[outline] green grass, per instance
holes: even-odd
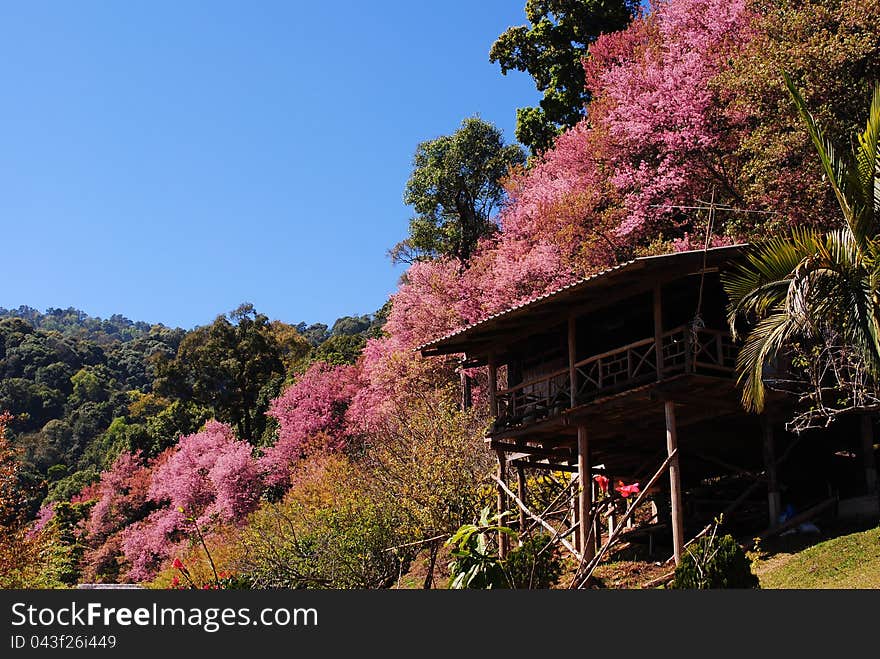
[[[861,532],[853,533],[828,540],[793,554],[778,554],[766,560],[759,561],[752,567],[759,578],[762,588],[813,589],[867,589],[880,588],[880,527]]]

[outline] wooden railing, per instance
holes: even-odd
[[[664,333],[661,338],[662,359],[658,370],[656,340],[651,337],[585,359],[575,364],[576,381],[575,404],[579,405],[603,396],[619,392],[680,374],[695,373],[724,376],[733,372],[736,358],[736,348],[727,331],[681,326]],[[571,406],[571,378],[567,367],[497,392],[498,413],[496,428],[502,429],[524,425],[559,415]]]

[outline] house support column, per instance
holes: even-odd
[[[872,494],[876,493],[878,481],[877,474],[877,463],[874,454],[874,449],[873,418],[869,415],[863,415],[861,418],[861,429],[862,449],[864,462],[866,489],[867,493]]]
[[[501,482],[507,483],[507,465],[505,453],[502,449],[497,449],[498,465],[498,477]],[[497,505],[499,517],[508,509],[508,498],[506,493],[502,487],[498,484],[497,491]],[[503,559],[507,555],[509,548],[509,537],[506,533],[498,532],[498,541],[499,557]],[[503,520],[499,519],[499,526],[504,526]]]
[[[673,456],[669,464],[671,516],[675,564],[680,565],[682,556],[684,540],[679,460],[677,450],[677,432],[674,403],[671,399],[664,402],[666,426],[666,432],[667,454]]]
[[[578,491],[577,496],[574,496],[571,502],[571,511],[572,525],[578,525],[580,521],[580,496],[581,480],[579,472],[578,474]],[[577,530],[573,536],[573,543],[577,551],[582,551],[581,540],[582,536],[579,525]]]
[[[497,394],[497,365],[494,353],[490,353],[488,357],[488,383],[489,405],[489,410],[493,420],[497,418],[498,413]]]
[[[768,504],[769,527],[774,528],[778,525],[781,508],[781,498],[778,485],[776,466],[776,456],[773,425],[769,417],[764,416],[761,420],[763,443],[763,455],[765,470],[767,478]]]
[[[526,503],[527,492],[525,470],[522,465],[517,465],[516,469],[517,473],[517,495],[522,502]],[[521,540],[526,528],[526,516],[525,511],[521,506],[519,509],[519,531]]]
[[[463,410],[467,410],[471,408],[473,403],[472,392],[472,384],[471,379],[464,370],[463,366],[460,370],[461,388],[461,407]]]
[[[570,402],[570,407],[573,408],[577,405],[577,381],[576,356],[577,352],[576,339],[576,318],[571,315],[568,319],[567,337],[569,370]]]
[[[593,526],[592,507],[592,485],[588,430],[586,425],[580,424],[578,428],[578,464],[579,482],[578,516],[580,523],[578,530],[580,550],[586,562],[593,557],[593,544],[589,538],[590,530]]]

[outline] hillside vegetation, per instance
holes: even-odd
[[[652,3],[526,0],[529,27],[511,28],[496,43],[491,56],[503,69],[527,71],[544,94],[540,108],[523,109],[519,129],[532,154],[505,142],[499,130],[476,116],[464,120],[457,132],[418,143],[404,197],[413,212],[390,256],[408,267],[397,290],[376,314],[341,319],[332,327],[271,319],[246,304],[190,331],[129,321],[121,316],[94,320],[76,309],[0,311],[0,413],[0,474],[0,569],[0,586],[71,585],[81,581],[134,581],[174,587],[381,588],[397,584],[419,555],[425,558],[423,586],[435,585],[435,566],[462,525],[473,527],[456,549],[456,563],[479,584],[495,583],[498,529],[487,515],[497,500],[488,476],[495,459],[482,440],[490,423],[487,369],[469,368],[472,406],[460,404],[461,365],[455,358],[421,358],[417,346],[631,258],[787,236],[803,226],[821,232],[840,228],[840,205],[783,78],[784,70],[830,138],[846,143],[865,127],[874,81],[880,78],[880,0],[658,0]],[[829,295],[861,290],[870,305],[874,342],[880,317],[880,231],[874,219],[860,223],[872,242],[868,287],[839,284]],[[845,552],[869,573],[876,554],[869,543],[840,541],[829,550],[815,549],[815,565],[849,566],[835,552]],[[527,504],[544,511],[569,482],[535,475]],[[878,128],[857,168],[866,180],[876,172]],[[858,209],[879,208],[873,182],[859,188]],[[785,583],[786,566],[767,571],[767,583]],[[699,210],[710,200],[717,214]],[[22,555],[35,560],[22,571]],[[880,127],[880,110],[869,122]]]
[[[830,539],[794,553],[780,553],[765,561],[760,561],[754,566],[762,588],[803,589],[873,589],[880,588],[880,527]]]

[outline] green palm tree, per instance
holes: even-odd
[[[738,382],[743,386],[742,397],[744,407],[751,411],[763,411],[765,398],[764,367],[795,342],[817,345],[840,344],[853,354],[871,382],[877,382],[880,371],[880,209],[880,159],[877,154],[880,135],[880,84],[875,87],[866,127],[848,154],[838,150],[817,124],[788,74],[784,74],[785,82],[817,150],[825,175],[837,198],[842,214],[842,226],[827,233],[807,228],[795,228],[789,236],[775,237],[749,248],[745,262],[724,277],[724,287],[729,296],[728,321],[735,338],[743,324],[748,328],[737,361]]]

